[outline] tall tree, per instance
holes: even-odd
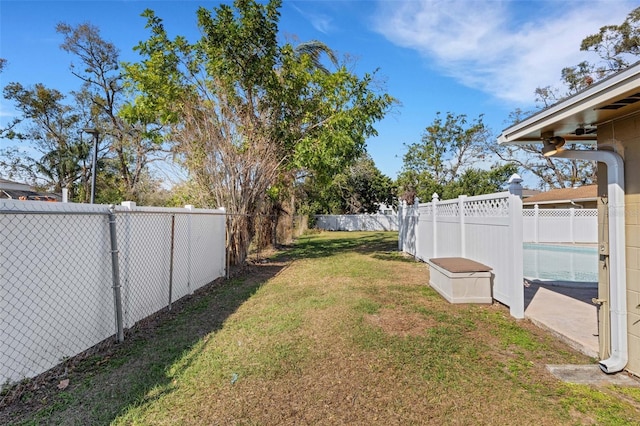
[[[14,102],[16,107],[22,114],[21,120],[27,123],[23,132],[12,132],[8,137],[15,140],[33,142],[32,147],[40,154],[36,158],[22,150],[14,149],[4,153],[2,165],[9,174],[16,173],[32,183],[43,187],[50,191],[61,192],[62,188],[73,189],[77,183],[87,184],[90,169],[89,164],[90,154],[88,145],[81,137],[82,114],[72,105],[64,103],[65,96],[57,90],[48,88],[41,84],[37,84],[32,88],[27,88],[18,83],[10,83],[4,89],[3,94],[5,98]]]
[[[16,135],[14,131],[14,127],[18,124],[20,120],[16,118],[13,119],[3,127],[0,127],[0,138],[6,138],[10,139],[15,137]],[[0,72],[1,74],[8,65],[8,61],[4,58],[0,58]]]
[[[504,190],[507,186],[508,180],[513,174],[518,172],[517,166],[513,164],[494,164],[490,169],[468,168],[463,171],[459,177],[443,188],[442,194],[439,194],[441,199],[453,199],[461,195],[467,195],[471,196],[489,194]],[[428,198],[423,201],[431,201]]]
[[[334,176],[330,185],[318,185],[313,178],[308,178],[304,185],[307,210],[314,214],[351,214],[376,213],[381,205],[392,205],[397,198],[395,185],[391,178],[382,174],[369,155],[365,154],[344,171]]]
[[[640,7],[632,10],[620,25],[608,25],[601,27],[598,33],[587,36],[581,41],[580,50],[596,52],[601,61],[597,63],[583,61],[574,66],[566,67],[561,70],[562,88],[541,87],[535,88],[535,100],[539,106],[545,108],[579,92],[594,83],[635,63],[640,55]],[[551,158],[540,157],[539,147],[534,144],[514,146],[496,147],[495,150],[501,159],[513,163],[537,176],[542,188],[558,188],[596,182],[596,168],[594,163],[581,161],[556,161]],[[518,110],[511,114],[508,126],[523,120],[523,112]],[[566,149],[575,149],[570,144]]]
[[[640,6],[631,11],[620,25],[609,25],[601,27],[598,33],[586,37],[581,43],[580,50],[585,51],[592,51],[596,52],[603,62],[594,69],[603,76],[620,71],[628,67],[637,61],[637,58],[640,54]]]
[[[601,60],[597,63],[583,61],[574,66],[566,67],[561,70],[561,80],[564,89],[554,89],[549,86],[535,89],[536,101],[541,103],[544,108],[576,93],[597,81],[626,68],[637,61],[640,54],[640,6],[630,12],[622,23],[618,25],[608,25],[601,27],[598,33],[587,36],[581,41],[580,50],[595,52]]]
[[[594,162],[571,160],[556,160],[550,157],[544,157],[541,153],[539,144],[500,145],[494,144],[489,146],[490,150],[501,160],[514,165],[521,170],[526,170],[538,179],[537,188],[544,190],[548,189],[578,186],[596,182],[596,168]],[[516,110],[510,114],[507,125],[513,125],[523,120],[529,113],[525,113],[520,110]],[[576,144],[566,144],[564,149],[576,149]]]
[[[448,112],[444,118],[438,112],[432,123],[427,126],[420,142],[407,145],[407,151],[403,158],[403,167],[398,179],[401,197],[413,202],[413,197],[417,195],[421,200],[430,199],[434,192],[442,195],[446,188],[454,183],[465,170],[482,161],[487,161],[486,155],[491,135],[488,129],[484,124],[482,115],[470,122],[465,114],[458,115]]]
[[[103,39],[98,28],[88,23],[81,24],[74,27],[60,22],[56,27],[56,31],[65,37],[60,47],[65,51],[74,55],[80,61],[79,65],[71,63],[71,72],[83,82],[83,89],[90,103],[90,107],[92,126],[98,129],[101,140],[107,145],[117,167],[117,175],[115,181],[121,192],[120,197],[141,202],[144,176],[148,175],[148,165],[159,158],[162,151],[162,147],[155,132],[157,129],[144,122],[129,123],[120,117],[120,111],[125,100],[125,96],[119,62],[119,50],[110,42]]]
[[[136,48],[146,58],[141,62],[125,66],[131,86],[141,94],[128,109],[129,116],[156,120],[169,126],[169,137],[201,193],[202,204],[224,206],[229,214],[230,257],[233,264],[244,261],[254,230],[253,222],[284,174],[312,173],[319,180],[328,180],[332,174],[348,165],[363,152],[366,137],[376,132],[372,124],[382,117],[393,100],[390,96],[375,92],[371,75],[359,78],[343,67],[329,73],[316,67],[311,56],[287,44],[280,46],[277,41],[280,0],[274,0],[261,4],[253,0],[236,0],[233,6],[223,4],[210,11],[200,7],[197,16],[202,38],[192,45],[183,37],[169,39],[160,19],[149,9],[144,14],[152,36]]]

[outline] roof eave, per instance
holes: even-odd
[[[594,202],[598,201],[596,197],[591,197],[587,198],[565,199],[554,200],[536,201],[530,201],[527,199],[523,199],[523,205],[534,205],[539,204],[537,205],[550,204],[566,204],[574,202],[575,203]]]
[[[586,115],[592,115],[596,107],[606,104],[610,100],[638,90],[640,74],[640,64],[636,64],[605,79],[562,101],[529,117],[521,122],[503,130],[497,140],[498,144],[541,143],[540,133],[551,130],[564,120],[577,116]],[[569,141],[591,144],[596,142],[594,135],[560,135]],[[602,123],[596,122],[585,123],[592,127]]]

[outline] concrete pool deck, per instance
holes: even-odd
[[[525,317],[538,326],[547,330],[563,340],[573,348],[593,358],[597,358],[599,352],[597,307],[590,301],[597,296],[598,291],[597,286],[589,285],[583,286],[549,282],[533,281],[525,281]]]
[[[590,300],[597,297],[597,283],[587,283],[581,284],[561,282],[557,283],[525,280],[525,317],[541,328],[545,329],[559,338],[578,351],[597,360],[599,351],[597,308]],[[630,387],[640,387],[640,380],[628,373],[606,374],[602,372],[597,362],[591,364],[581,365],[546,365],[547,370],[557,378],[565,382],[598,386],[608,386],[612,385]]]

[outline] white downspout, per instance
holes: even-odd
[[[601,370],[608,374],[615,373],[623,370],[628,361],[627,322],[626,301],[626,284],[625,235],[624,166],[622,158],[616,152],[606,151],[563,150],[556,153],[553,157],[587,160],[601,162],[607,164],[608,202],[609,223],[610,285],[609,295],[611,330],[611,353],[609,358],[599,362]]]

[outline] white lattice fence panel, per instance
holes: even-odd
[[[598,210],[596,209],[575,209],[574,212],[575,217],[593,218],[597,218],[598,216]]]
[[[437,208],[437,213],[436,213],[438,217],[459,217],[460,213],[459,204],[456,202],[443,202],[442,204],[438,203]]]
[[[465,202],[464,213],[466,217],[509,217],[509,198],[498,198],[496,199],[487,199]]]
[[[539,209],[538,212],[538,216],[541,218],[567,218],[571,216],[571,211],[568,209]]]

